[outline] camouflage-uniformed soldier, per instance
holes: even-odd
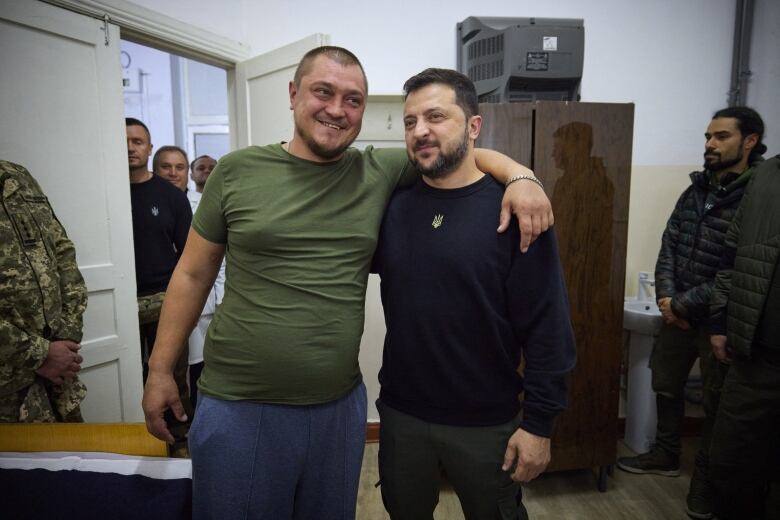
[[[87,302],[86,287],[77,266],[74,247],[37,182],[24,167],[0,159],[0,422],[82,422],[79,405],[86,395],[86,386],[76,377],[82,359],[78,352],[82,335],[82,318]]]

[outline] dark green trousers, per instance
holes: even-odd
[[[694,328],[684,331],[676,326],[664,324],[656,340],[650,362],[652,373],[652,387],[656,393],[658,418],[656,434],[656,445],[669,453],[679,457],[681,450],[680,436],[684,414],[684,390],[691,369],[698,357],[700,361],[703,391],[703,406],[705,414],[701,446],[696,458],[696,468],[706,476],[708,461],[708,453],[714,419],[717,410],[724,378],[728,366],[718,362],[712,353],[708,332]]]
[[[431,520],[438,501],[441,473],[445,473],[460,501],[467,520],[525,520],[529,517],[520,499],[520,485],[511,480],[509,472],[500,470],[508,440],[517,428],[519,419],[498,426],[480,427],[461,427],[429,423],[395,410],[377,400],[380,419],[379,471],[382,499],[391,518],[395,520]]]
[[[780,502],[777,495],[780,476],[780,351],[755,349],[752,359],[735,359],[725,379],[722,397],[715,422],[711,446],[710,479],[716,494],[716,515],[722,520],[751,520],[768,518],[775,519],[780,518]]]

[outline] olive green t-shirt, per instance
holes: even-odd
[[[261,147],[249,147],[224,156],[209,178],[193,221],[193,229],[209,242],[226,244],[226,281],[224,298],[208,330],[204,354],[204,370],[199,381],[199,390],[212,397],[231,400],[246,399],[269,403],[308,404],[327,402],[343,396],[361,380],[357,354],[363,330],[366,284],[384,210],[395,187],[411,181],[416,176],[403,149],[349,149],[340,160],[330,163],[316,163],[294,157],[277,144]]]

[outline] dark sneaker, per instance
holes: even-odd
[[[675,477],[680,475],[679,457],[670,454],[654,446],[649,452],[638,455],[634,457],[622,457],[618,458],[616,465],[621,469],[628,472],[639,474],[655,474],[664,476]]]
[[[713,496],[709,481],[697,470],[695,470],[690,483],[689,493],[686,498],[686,511],[689,517],[695,519],[712,519],[714,516],[712,510]]]

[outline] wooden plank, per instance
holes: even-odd
[[[144,423],[121,423],[101,424],[79,423],[17,423],[13,424],[0,424],[0,452],[40,452],[55,451],[78,452],[105,452],[129,455],[160,457],[168,457],[167,443],[157,439],[148,433]]]

